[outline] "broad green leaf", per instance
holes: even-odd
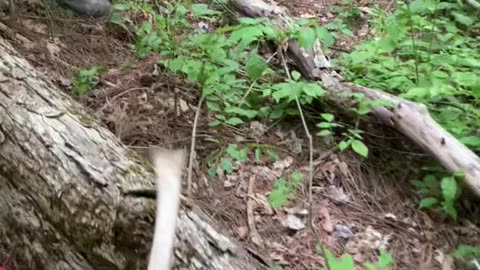
[[[296,185],[300,184],[304,177],[303,173],[302,173],[298,171],[294,171],[291,175],[291,178],[294,186],[298,186]]]
[[[208,8],[208,5],[204,4],[194,4],[191,6],[192,14],[194,17],[209,16],[221,14],[220,12],[213,10]]]
[[[454,220],[458,219],[457,218],[457,211],[454,205],[454,202],[452,201],[445,201],[442,209],[447,214]]]
[[[113,10],[122,11],[128,10],[130,9],[130,5],[129,5],[125,3],[116,3],[118,4],[114,4],[112,7]]]
[[[316,32],[317,38],[321,41],[324,46],[328,48],[332,46],[333,45],[335,41],[333,35],[324,27],[317,27]]]
[[[299,31],[298,35],[297,39],[298,38],[299,45],[304,48],[309,49],[313,47],[314,46],[316,37],[314,28],[309,27],[308,28],[304,28]]]
[[[334,115],[332,114],[324,113],[319,115],[325,120],[329,122],[332,122],[334,119]]]
[[[320,86],[318,84],[308,83],[309,84],[304,84],[304,86],[302,88],[303,92],[307,95],[313,97],[320,97],[324,95],[325,94],[325,90]]]
[[[286,183],[284,179],[280,178],[281,179],[277,179],[274,185],[274,188],[268,197],[268,200],[272,207],[275,208],[281,207],[283,205],[288,201],[288,191]]]
[[[407,98],[422,98],[426,97],[430,95],[430,93],[429,89],[422,87],[416,87],[409,90],[404,94],[403,93],[402,97]]]
[[[229,118],[226,122],[228,124],[234,126],[244,123],[244,121],[237,117],[233,117]]]
[[[291,75],[294,81],[298,81],[300,79],[301,75],[300,73],[295,70],[291,72]]]
[[[453,177],[444,177],[441,181],[441,188],[443,197],[445,201],[452,201],[455,199],[457,192],[458,185],[456,181]]]
[[[210,177],[214,177],[217,173],[218,166],[219,165],[215,164],[213,166],[208,169],[208,174]]]
[[[321,130],[320,132],[316,133],[317,136],[322,137],[326,137],[332,134],[333,133],[329,130],[325,129],[326,130]]]
[[[323,129],[331,128],[332,127],[332,123],[328,122],[320,122],[322,123],[318,123],[316,126]]]
[[[454,17],[457,22],[466,26],[468,26],[472,25],[475,21],[474,19],[467,15],[456,11],[452,11],[451,13]]]
[[[378,259],[378,264],[382,270],[385,269],[386,269],[393,264],[393,258],[391,254],[386,251],[382,249],[380,251],[380,255]]]
[[[454,72],[452,75],[454,81],[460,85],[465,86],[472,86],[476,85],[480,83],[480,76],[472,72]]]
[[[421,200],[419,204],[420,208],[429,208],[433,206],[438,204],[438,200],[437,199],[432,197],[428,197]]]
[[[350,141],[344,141],[346,140],[342,141],[338,144],[338,147],[340,151],[344,151],[346,149],[350,146]]]
[[[240,24],[245,25],[255,25],[260,24],[260,23],[265,21],[265,19],[263,18],[256,18],[242,17],[238,19]]]
[[[247,73],[249,77],[255,80],[261,77],[267,68],[268,67],[266,61],[255,52],[252,52],[247,60],[245,68]]]
[[[351,144],[352,149],[358,154],[364,157],[368,157],[368,149],[364,143],[362,141],[358,140],[353,140]]]
[[[114,13],[110,16],[109,21],[110,23],[121,26],[123,28],[125,28],[124,21],[123,23],[123,18],[120,14],[116,13]]]
[[[218,120],[215,120],[211,122],[210,121],[209,126],[214,127],[222,125],[220,124],[222,123]]]
[[[257,116],[258,115],[258,111],[256,110],[250,110],[244,109],[237,107],[227,107],[225,110],[226,113],[234,113],[241,116],[244,116],[251,119]]]
[[[233,172],[233,164],[231,159],[229,158],[222,158],[221,161],[222,168],[225,172],[229,173],[229,174]]]
[[[468,136],[460,139],[460,141],[464,144],[468,146],[479,147],[480,145],[480,137],[476,136]]]
[[[207,106],[209,110],[217,112],[220,112],[221,110],[221,109],[218,103],[216,102],[210,101],[206,101]]]
[[[466,259],[468,259],[472,257],[480,257],[480,246],[479,246],[459,245],[453,254],[454,256],[459,257]]]

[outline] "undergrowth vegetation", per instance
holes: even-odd
[[[274,56],[283,61],[282,57],[276,53],[266,60],[259,51],[267,42],[281,48],[289,39],[296,39],[302,47],[311,48],[318,39],[326,51],[339,35],[354,35],[348,25],[360,17],[359,11],[349,0],[343,3],[348,9],[337,8],[335,13],[344,14],[323,27],[312,21],[303,19],[296,21],[290,29],[281,31],[262,19],[240,18],[235,25],[211,27],[220,23],[222,13],[203,4],[166,4],[165,11],[160,13],[150,6],[130,1],[124,1],[115,5],[115,12],[109,21],[127,30],[134,29],[136,41],[131,48],[142,58],[154,52],[162,56],[161,64],[170,72],[182,76],[201,91],[201,101],[214,115],[209,126],[239,126],[254,120],[276,120],[288,117],[297,117],[303,121],[302,108],[322,102],[327,92],[317,83],[303,80],[297,71],[288,69],[284,63],[272,64]],[[471,149],[480,150],[480,120],[480,47],[478,14],[454,1],[416,0],[407,4],[399,0],[393,14],[374,8],[370,14],[372,31],[375,37],[358,44],[352,52],[344,55],[337,62],[347,79],[358,84],[380,89],[425,104],[438,122]],[[421,195],[420,207],[438,209],[453,219],[457,219],[456,202],[462,189],[457,180],[462,173],[451,175],[428,166],[423,172],[423,179],[411,181]],[[243,163],[250,154],[260,161],[262,155],[268,155],[272,161],[278,159],[275,147],[248,143],[240,139],[236,143],[224,145],[218,140],[219,148],[207,157],[210,175],[232,172],[236,163]],[[363,131],[355,124],[340,123],[330,111],[317,115],[316,135],[334,143],[338,150],[343,151],[350,149],[367,159],[369,151],[363,140]],[[294,172],[287,177],[278,179],[268,199],[273,208],[284,205],[304,179],[302,173]],[[78,94],[83,94],[94,85],[93,77],[100,71],[96,68],[79,72],[73,84]],[[331,269],[353,269],[353,259],[347,255],[337,260],[327,251],[326,258]],[[125,21],[120,14],[125,11],[141,11],[150,17],[139,25]],[[365,101],[362,95],[354,94],[359,104],[351,110],[359,117],[368,113],[374,103]],[[364,265],[368,269],[389,269],[393,259],[388,253],[382,251],[376,264]],[[196,21],[207,22],[201,27]]]
[[[347,79],[359,84],[380,89],[405,98],[425,104],[428,108],[435,120],[471,149],[476,151],[480,149],[479,123],[480,111],[479,103],[480,99],[480,42],[478,35],[480,28],[478,12],[453,1],[416,0],[409,3],[399,2],[395,11],[391,15],[377,8],[372,14],[374,31],[379,38],[370,39],[356,46],[353,52],[344,55],[339,62]],[[413,184],[418,188],[419,194],[423,196],[420,206],[439,209],[455,220],[457,216],[455,204],[461,190],[455,176],[449,175],[428,166],[422,173],[426,174],[422,181],[414,180]]]

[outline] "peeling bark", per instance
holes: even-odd
[[[0,195],[0,244],[15,254],[22,269],[50,270],[59,269],[146,269],[146,261],[151,243],[155,210],[154,200],[134,194],[136,190],[154,190],[153,172],[149,164],[127,148],[110,132],[101,126],[79,105],[31,67],[4,39],[0,39]],[[175,269],[259,269],[259,264],[234,242],[215,230],[199,211],[183,207],[178,219]]]
[[[426,151],[451,173],[461,171],[465,172],[464,183],[480,198],[480,158],[432,119],[424,105],[400,98],[375,89],[372,89],[343,82],[341,76],[334,71],[330,69],[331,65],[321,50],[321,44],[317,41],[313,49],[307,50],[300,47],[294,40],[288,42],[287,54],[294,62],[304,76],[310,79],[317,80],[326,88],[329,94],[329,99],[341,107],[351,107],[352,102],[348,95],[355,92],[363,93],[370,100],[382,99],[390,101],[394,105],[393,109],[380,106],[372,107],[372,114],[384,124],[398,130]],[[268,19],[277,27],[284,28],[290,25],[293,20],[284,8],[258,0],[229,0],[241,15],[252,17],[263,17]]]

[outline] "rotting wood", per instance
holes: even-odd
[[[480,198],[480,158],[472,151],[455,138],[432,119],[424,105],[400,98],[381,91],[344,82],[339,74],[330,69],[331,65],[323,53],[319,42],[316,43],[313,49],[306,50],[301,48],[294,40],[288,42],[287,54],[295,63],[303,75],[307,78],[320,81],[322,85],[328,92],[330,100],[342,107],[349,107],[352,101],[349,97],[351,93],[362,93],[370,100],[384,99],[390,101],[393,105],[393,109],[382,106],[374,106],[371,113],[385,125],[395,128],[425,150],[428,154],[434,158],[451,173],[461,171],[465,173],[464,183]],[[285,8],[267,3],[261,0],[230,0],[230,2],[241,15],[251,17],[265,17],[278,27],[283,28],[290,26],[293,20],[288,14]]]
[[[0,246],[9,250],[16,258],[23,269],[49,270],[128,269],[146,269],[146,261],[152,238],[154,215],[154,201],[146,197],[130,195],[136,190],[154,190],[153,172],[148,163],[127,148],[110,132],[101,126],[82,107],[40,74],[4,40],[0,38],[0,189]],[[250,257],[245,250],[216,230],[201,212],[183,207],[177,223],[177,240],[175,269],[260,269],[258,262]]]

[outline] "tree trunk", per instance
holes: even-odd
[[[392,109],[381,106],[374,106],[371,111],[374,116],[387,126],[395,128],[425,150],[428,154],[434,158],[451,173],[461,171],[465,173],[464,181],[477,197],[480,197],[480,158],[432,119],[425,106],[389,94],[381,91],[343,82],[341,78],[334,70],[330,69],[331,65],[324,55],[319,42],[311,49],[303,49],[292,39],[288,44],[286,53],[294,62],[305,77],[312,79],[319,80],[329,93],[329,99],[339,106],[348,108],[353,105],[349,94],[356,92],[363,93],[368,100],[376,100],[381,99],[389,101],[393,105]],[[283,28],[290,26],[293,20],[288,14],[285,8],[268,4],[261,0],[231,0],[232,5],[243,15],[251,17],[265,17],[278,27]]]
[[[22,269],[48,270],[97,269],[146,269],[146,262],[151,242],[155,210],[154,200],[134,194],[136,190],[154,190],[153,170],[147,162],[121,144],[115,136],[100,125],[77,103],[32,68],[4,39],[0,38],[0,242],[0,246],[12,252]],[[178,219],[175,269],[259,269],[259,264],[234,242],[212,228],[200,212],[183,206]]]

